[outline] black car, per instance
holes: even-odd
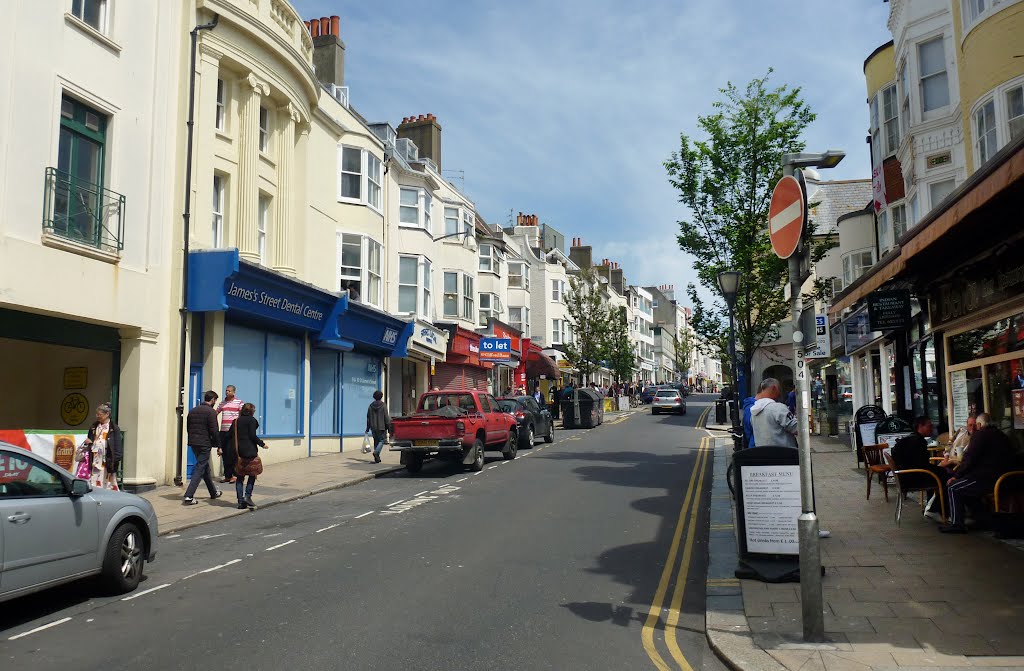
[[[518,443],[520,447],[532,447],[535,438],[539,435],[548,443],[553,442],[554,425],[550,411],[545,407],[540,406],[532,396],[517,396],[499,399],[498,404],[502,411],[510,413],[516,418],[519,429]]]

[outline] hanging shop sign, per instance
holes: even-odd
[[[889,290],[887,291],[876,291],[868,294],[867,299],[869,322],[869,326],[872,331],[887,332],[906,328],[910,325],[911,311],[911,302],[909,290]]]
[[[865,306],[852,315],[843,322],[843,336],[845,348],[844,353],[848,356],[881,338],[883,334],[870,328],[868,311]]]
[[[990,255],[981,262],[959,269],[948,281],[933,287],[929,294],[930,313],[933,327],[940,326],[959,318],[1021,295],[1024,290],[1024,264],[1021,260],[1024,253],[1024,245],[1018,245],[997,256]]]
[[[485,337],[480,339],[479,353],[481,361],[498,362],[507,362],[511,361],[512,342],[511,338],[497,338]]]

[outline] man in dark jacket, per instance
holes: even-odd
[[[928,451],[927,440],[932,435],[933,425],[929,417],[925,416],[919,416],[913,422],[914,432],[897,440],[891,451],[893,461],[896,470],[922,469],[934,473],[943,485],[950,476],[950,472],[942,467],[934,465],[929,461],[930,455]],[[935,480],[925,473],[912,473],[899,476],[901,487],[906,490],[926,488],[933,491],[935,485]]]
[[[373,437],[374,447],[373,457],[376,464],[382,461],[380,455],[386,440],[387,432],[392,430],[392,422],[386,404],[382,401],[383,395],[382,391],[378,390],[373,393],[374,400],[370,403],[367,413],[366,431],[371,432]]]
[[[961,462],[947,482],[951,512],[951,524],[939,528],[944,533],[966,533],[966,507],[969,502],[975,502],[992,492],[996,481],[1002,474],[1013,468],[1014,451],[1009,439],[1002,431],[991,425],[990,416],[986,413],[977,415],[976,424],[977,428],[968,446]]]
[[[196,459],[191,478],[185,493],[184,505],[194,505],[198,503],[194,496],[201,480],[205,482],[212,500],[221,496],[222,492],[215,487],[209,461],[211,448],[219,447],[219,426],[216,411],[213,406],[219,395],[211,390],[204,393],[204,402],[190,410],[186,419],[186,424],[188,443]]]

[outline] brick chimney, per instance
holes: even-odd
[[[419,150],[419,156],[430,158],[437,167],[438,171],[441,171],[441,127],[433,114],[422,115],[404,118],[397,130],[399,138],[407,138],[413,141]]]
[[[573,244],[569,251],[569,257],[579,268],[586,269],[592,267],[592,247],[583,244],[582,238],[573,238]]]
[[[306,24],[310,32],[314,46],[313,63],[316,75],[321,84],[326,85],[344,86],[345,45],[340,38],[340,16],[332,16],[312,19]]]

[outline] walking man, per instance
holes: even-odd
[[[233,449],[224,449],[228,444],[228,435],[232,426],[239,416],[243,401],[235,395],[235,385],[227,385],[225,389],[225,399],[217,406],[216,411],[220,416],[220,430],[218,454],[222,456],[223,470],[224,475],[222,483],[235,483],[235,476],[234,469],[236,461],[236,456]]]
[[[373,393],[373,401],[368,405],[366,430],[372,432],[374,447],[374,460],[376,464],[382,461],[380,455],[386,440],[387,432],[392,430],[392,422],[386,404],[382,401],[383,395],[382,391],[378,390]]]
[[[204,402],[189,411],[186,421],[188,443],[195,457],[196,461],[190,481],[185,493],[184,505],[195,505],[199,503],[194,496],[201,480],[206,484],[211,499],[219,498],[222,492],[215,487],[209,462],[211,448],[220,446],[217,418],[217,413],[213,406],[219,397],[217,393],[211,390],[204,393]]]

